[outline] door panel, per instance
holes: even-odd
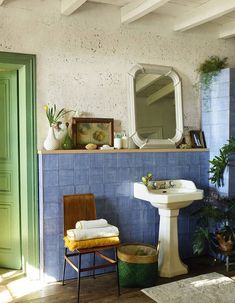
[[[0,232],[0,267],[4,267],[17,269],[21,269],[21,250],[20,227],[20,211],[19,188],[19,155],[18,120],[18,106],[17,83],[17,71],[12,72],[1,72],[0,75],[0,138]]]

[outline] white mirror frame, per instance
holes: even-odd
[[[140,148],[176,148],[177,143],[181,142],[183,131],[183,117],[182,94],[182,90],[181,81],[177,73],[170,67],[166,66],[162,66],[147,64],[137,64],[130,70],[128,74],[129,90],[128,89],[129,95],[129,135],[133,140],[136,145]],[[174,138],[162,139],[145,139],[141,138],[138,133],[136,127],[136,117],[135,94],[135,79],[138,73],[144,73],[159,74],[171,77],[172,78],[175,90],[175,107],[176,129]]]

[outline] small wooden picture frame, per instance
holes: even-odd
[[[113,130],[114,120],[107,118],[77,118],[73,117],[72,120],[72,137],[75,149],[84,149],[87,144],[91,143],[95,144],[99,147],[105,145],[113,146],[113,140],[114,142],[113,134]]]
[[[190,135],[192,147],[195,148],[206,148],[206,144],[204,134],[204,132],[200,130],[192,130],[191,132],[190,130]]]

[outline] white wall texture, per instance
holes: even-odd
[[[231,67],[235,65],[235,40],[220,40],[216,38],[217,25],[205,25],[185,33],[176,33],[172,32],[173,19],[155,14],[151,14],[129,25],[120,25],[120,9],[110,5],[87,3],[79,10],[69,17],[60,15],[60,0],[6,0],[4,6],[0,7],[0,51],[34,54],[37,56],[37,124],[38,148],[40,149],[47,132],[48,125],[43,108],[44,103],[56,103],[58,107],[65,107],[69,109],[78,109],[88,113],[93,117],[113,118],[120,122],[120,129],[128,130],[128,116],[127,112],[128,102],[127,72],[136,63],[147,63],[171,66],[178,72],[182,79],[183,87],[184,126],[200,127],[200,103],[197,93],[193,86],[197,78],[196,67],[210,55],[228,56]]]

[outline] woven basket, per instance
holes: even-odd
[[[150,287],[156,285],[157,274],[158,268],[158,249],[153,246],[139,243],[135,243],[131,244],[124,244],[119,247],[117,254],[118,258],[119,280],[121,287]]]

